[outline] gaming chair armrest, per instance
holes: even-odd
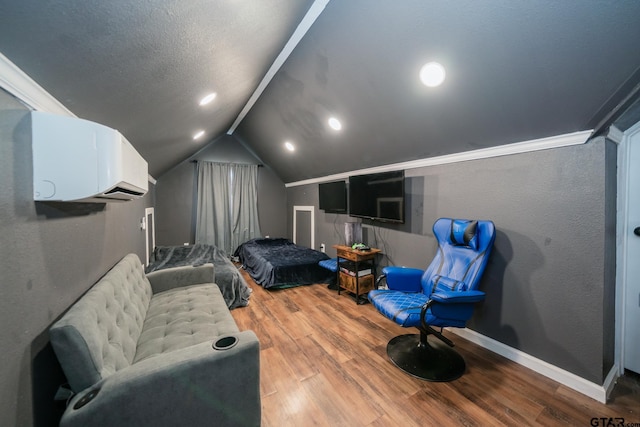
[[[409,292],[422,292],[421,280],[424,270],[413,268],[393,266],[387,266],[382,269],[383,276],[386,276],[386,281],[389,289],[393,290]]]
[[[442,291],[440,290],[430,295],[430,300],[435,302],[447,304],[468,303],[473,303],[483,301],[485,297],[485,293],[481,291],[476,290],[464,291]]]

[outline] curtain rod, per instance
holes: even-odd
[[[209,162],[212,163],[229,164],[248,165],[255,165],[252,163],[239,163],[231,162],[227,163],[221,162]],[[198,163],[198,160],[190,160],[191,163]],[[257,165],[258,167],[262,167],[265,165],[261,164],[254,164]]]

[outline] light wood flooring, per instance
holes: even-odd
[[[275,291],[264,290],[242,271],[253,290],[249,306],[232,310],[232,314],[241,330],[253,329],[261,342],[261,362],[262,425],[266,427],[303,426],[443,426],[453,425],[480,426],[519,425],[578,426],[605,425],[592,423],[591,418],[624,418],[624,423],[640,423],[640,387],[637,377],[624,376],[614,390],[609,403],[605,405],[450,333],[444,333],[456,343],[456,348],[466,360],[468,370],[461,378],[449,383],[431,383],[408,376],[393,365],[386,356],[386,344],[393,336],[414,332],[398,326],[378,313],[370,304],[357,306],[347,294],[340,295],[320,284]]]

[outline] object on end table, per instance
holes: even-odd
[[[354,243],[351,248],[354,250],[368,251],[372,249],[371,248],[362,243]]]

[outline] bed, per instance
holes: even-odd
[[[319,283],[325,283],[332,284],[335,280],[335,273],[321,267],[318,263],[329,258],[326,254],[309,248],[297,245],[285,238],[256,238],[241,244],[234,253],[242,264],[244,268],[255,281],[266,289],[277,289]]]
[[[248,305],[251,293],[251,289],[239,270],[231,261],[226,253],[213,245],[196,244],[185,246],[160,246],[155,248],[153,260],[145,270],[147,273],[167,268],[192,265],[201,265],[207,263],[214,263],[215,282],[221,291],[229,309],[240,307]]]

